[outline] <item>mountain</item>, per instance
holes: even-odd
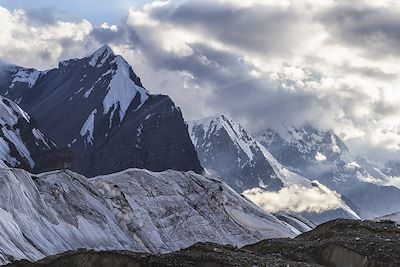
[[[346,218],[359,219],[358,215],[349,207],[333,192],[327,188],[322,184],[315,181],[311,181],[300,175],[288,170],[277,161],[266,148],[257,141],[239,124],[223,115],[215,115],[202,119],[188,122],[188,128],[190,136],[195,147],[202,165],[211,177],[216,177],[226,183],[238,192],[242,193],[251,200],[258,199],[259,195],[263,195],[264,191],[273,192],[289,188],[294,189],[293,194],[301,196],[300,194],[315,194],[330,198],[334,198],[340,204],[334,209],[316,213],[312,212],[302,213],[306,218],[318,223],[320,223],[337,218]],[[248,190],[246,189],[261,188],[255,191]]]
[[[211,175],[216,174],[220,179],[228,184],[234,189],[239,192],[255,187],[262,187],[272,191],[280,190],[283,186],[283,182],[278,178],[259,145],[245,130],[242,126],[223,115],[215,115],[204,119],[188,122],[188,131],[202,165]]]
[[[394,177],[400,177],[400,161],[391,160],[385,163],[383,168],[381,169],[383,173],[384,173],[389,176]]]
[[[187,171],[192,170],[198,173],[202,172],[202,168],[197,158],[196,152],[191,142],[180,110],[168,96],[151,94],[143,86],[139,78],[123,57],[115,54],[106,44],[87,57],[62,61],[57,68],[45,71],[39,71],[16,66],[7,66],[0,82],[0,94],[6,96],[15,101],[35,119],[39,128],[60,147],[69,146],[73,152],[76,162],[75,170],[89,177],[101,174],[108,174],[132,167],[144,168],[156,171],[171,169]]]
[[[13,167],[22,168],[30,171],[37,172],[59,168],[64,168],[71,167],[73,162],[71,153],[66,149],[60,149],[35,126],[35,123],[28,114],[24,111],[15,103],[9,99],[0,96],[0,124],[1,128],[0,137],[0,167]]]
[[[395,212],[397,213],[393,213],[385,215],[380,217],[374,218],[375,221],[392,221],[396,223],[396,224],[400,224],[400,212]]]
[[[20,169],[2,168],[0,172],[2,179],[0,186],[0,263],[6,263],[18,259],[38,260],[46,256],[80,248],[100,250],[125,250],[154,253],[166,253],[187,247],[197,242],[210,242],[240,246],[256,242],[266,238],[293,237],[300,233],[296,228],[265,212],[238,194],[222,182],[206,178],[193,172],[182,172],[174,171],[154,172],[137,169],[129,169],[119,173],[96,177],[89,179],[71,171],[56,171],[35,175]]]
[[[391,180],[381,169],[370,162],[364,157],[354,156],[349,149],[341,139],[331,131],[323,131],[309,126],[299,128],[287,127],[277,131],[269,129],[260,132],[256,138],[259,142],[267,148],[276,159],[290,170],[306,177],[317,180],[341,194],[352,209],[356,211],[364,219],[376,217],[395,212],[400,211],[400,189],[389,184]]]

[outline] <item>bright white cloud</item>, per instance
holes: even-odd
[[[269,192],[259,188],[255,188],[247,190],[241,193],[257,205],[269,212],[289,211],[298,213],[305,212],[311,212],[320,213],[339,208],[343,203],[339,194],[321,185],[318,187],[309,188],[293,185],[292,186],[286,187],[277,192]]]
[[[100,27],[103,29],[113,31],[111,32],[116,32],[118,31],[118,27],[115,25],[109,25],[107,22],[103,22],[105,23],[102,23]]]
[[[390,151],[392,156],[400,150],[400,135],[397,130],[400,125],[400,109],[396,108],[400,105],[399,84],[394,78],[400,70],[398,62],[399,57],[369,57],[366,53],[365,47],[351,45],[339,39],[339,35],[324,24],[323,16],[334,16],[337,8],[349,8],[345,1],[257,1],[220,0],[213,5],[190,3],[176,7],[172,1],[155,2],[146,6],[143,10],[131,10],[128,17],[128,25],[148,41],[167,53],[173,53],[181,57],[188,57],[194,54],[193,48],[200,45],[237,56],[239,64],[249,65],[248,79],[272,80],[276,83],[270,88],[271,84],[265,83],[265,96],[278,104],[283,94],[292,98],[309,96],[310,105],[281,104],[274,110],[268,109],[268,113],[261,108],[253,107],[264,105],[256,100],[242,98],[243,104],[240,110],[235,102],[214,101],[218,106],[208,98],[201,98],[203,108],[215,112],[229,112],[233,117],[248,123],[245,127],[252,128],[262,119],[260,113],[271,117],[264,120],[268,127],[280,123],[297,125],[306,122],[324,128],[332,129],[351,144],[363,142],[364,146],[353,146],[361,152],[370,153],[368,144]],[[201,84],[201,80],[206,80],[210,77],[200,77],[187,66],[183,66],[197,78],[191,91],[195,96],[200,89],[206,91],[223,92],[215,95],[234,95],[234,81],[230,84]],[[176,89],[168,91],[181,107],[188,119],[201,116],[205,113],[185,112],[191,104],[187,102],[187,95]],[[364,1],[363,5],[358,6],[357,10],[376,8],[389,8],[394,1],[388,1],[378,6],[370,1]],[[244,82],[243,95],[256,88],[247,88]],[[190,58],[186,64],[199,64]],[[220,64],[221,75],[224,75],[224,64]],[[243,77],[235,83],[240,84],[247,78]],[[276,87],[283,92],[281,96],[276,91]],[[270,120],[276,116],[278,121]],[[239,79],[232,74],[233,79]],[[259,94],[258,99],[264,98]],[[187,82],[183,87],[187,89]]]
[[[82,53],[82,49],[89,35],[93,28],[91,24],[85,20],[78,22],[70,22],[58,21],[53,24],[33,25],[24,10],[16,10],[12,12],[0,6],[0,23],[2,26],[0,29],[0,58],[8,62],[21,65],[40,68],[47,67],[51,64],[57,64],[57,61],[63,56],[69,56]]]

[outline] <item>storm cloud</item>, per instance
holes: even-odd
[[[399,158],[400,142],[400,105],[399,74],[400,7],[395,1],[387,0],[377,3],[367,0],[351,4],[346,1],[256,1],[217,0],[213,1],[153,1],[140,8],[130,8],[117,26],[106,23],[96,27],[84,19],[71,21],[47,10],[45,20],[38,19],[37,12],[0,8],[0,19],[8,26],[1,29],[0,56],[3,60],[32,67],[46,68],[56,65],[58,60],[86,55],[103,43],[108,43],[131,63],[145,85],[151,92],[167,94],[180,106],[187,120],[195,119],[215,113],[227,114],[254,132],[266,128],[276,128],[287,125],[299,126],[306,123],[325,129],[332,129],[347,141],[357,152],[381,158]]]

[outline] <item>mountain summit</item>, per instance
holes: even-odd
[[[132,167],[144,168],[155,171],[171,169],[186,171],[192,170],[198,173],[202,171],[196,152],[191,142],[180,110],[167,95],[153,95],[145,88],[129,63],[121,55],[116,55],[108,45],[104,45],[88,57],[61,61],[58,67],[44,72],[11,65],[6,71],[6,75],[0,82],[0,93],[17,102],[24,109],[35,118],[40,129],[61,147],[68,146],[72,148],[76,163],[75,170],[88,176],[111,173]]]
[[[279,190],[283,187],[283,183],[278,177],[263,153],[262,149],[255,139],[239,124],[223,115],[217,114],[206,118],[188,122],[189,133],[203,166],[211,175],[215,175],[228,184],[237,191],[241,192],[247,189],[260,186],[271,191]]]

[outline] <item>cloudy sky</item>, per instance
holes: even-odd
[[[332,129],[343,138],[357,153],[365,153],[371,158],[400,158],[400,3],[396,0],[371,1],[318,0],[212,0],[131,1],[79,0],[62,1],[40,0],[0,0],[0,57],[2,61],[43,69],[54,67],[60,59],[85,56],[102,44],[107,43],[130,62],[150,92],[169,94],[182,109],[186,119],[195,119],[215,113],[222,113],[230,116],[255,133],[265,127],[279,128],[286,125],[298,126],[307,123],[325,129]]]

